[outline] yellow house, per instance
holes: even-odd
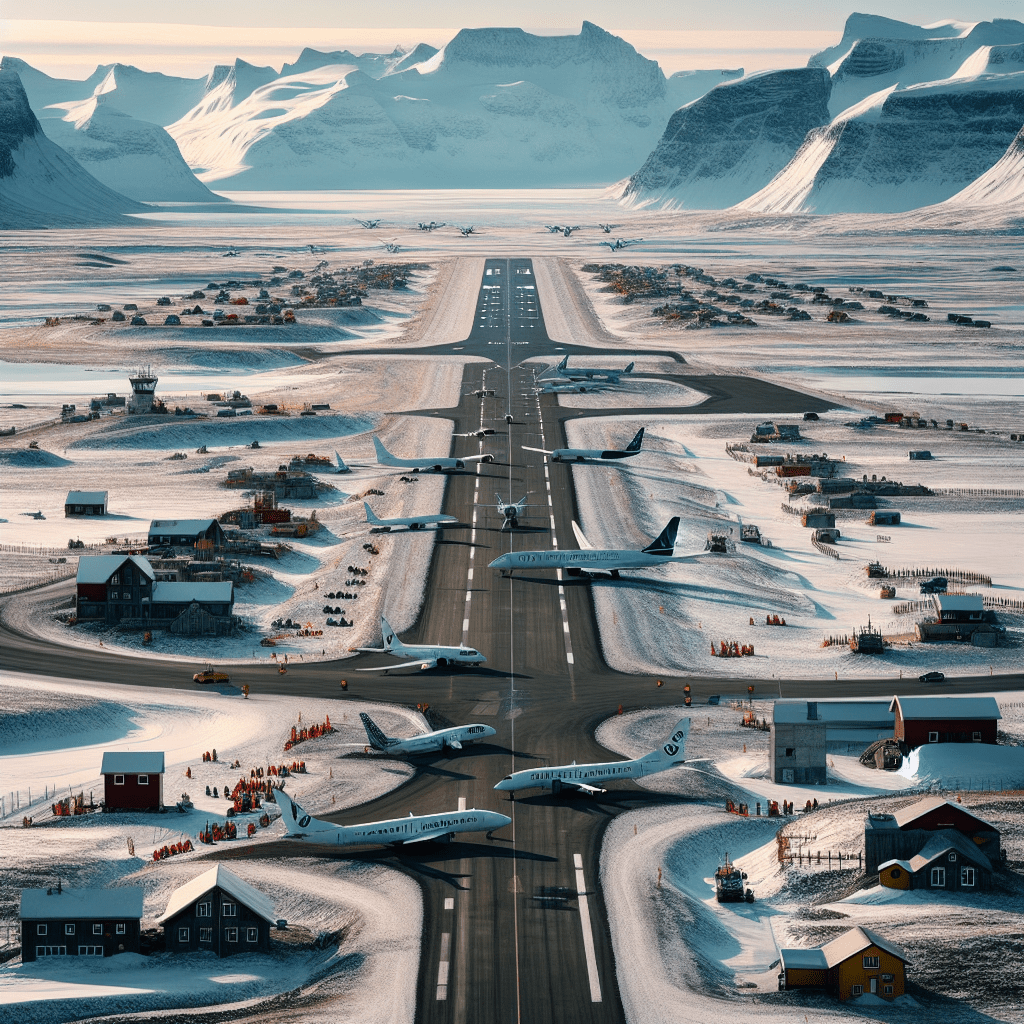
[[[822,947],[813,949],[781,949],[779,988],[785,990],[807,987],[824,987],[844,1001],[865,994],[873,994],[885,999],[893,999],[904,994],[905,988],[907,956],[902,949],[867,928],[855,927]]]

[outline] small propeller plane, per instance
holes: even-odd
[[[373,438],[378,464],[389,467],[409,469],[414,473],[425,471],[441,472],[465,469],[467,463],[479,462],[490,463],[494,461],[494,456],[488,453],[472,456],[429,458],[402,458],[394,455],[388,451],[376,434]]]
[[[473,724],[432,731],[407,738],[388,737],[367,713],[360,713],[360,717],[368,738],[369,746],[375,750],[388,753],[413,755],[449,749],[461,750],[463,744],[491,737],[497,734],[493,727],[480,724]]]
[[[381,219],[374,219],[370,220],[361,220],[356,222],[366,229],[371,230],[376,229],[381,222]]]
[[[382,614],[381,625],[383,648],[349,648],[352,653],[382,653],[394,657],[406,657],[412,659],[395,666],[389,666],[383,669],[384,674],[396,668],[418,667],[422,670],[438,667],[470,666],[485,663],[487,659],[476,650],[461,646],[425,645],[406,645],[401,642]],[[358,671],[381,671],[381,668],[363,668]]]
[[[688,767],[684,752],[691,721],[688,717],[678,722],[661,747],[639,758],[623,761],[555,766],[529,768],[509,775],[494,786],[495,790],[514,793],[523,789],[538,788],[550,789],[553,794],[568,790],[594,795],[608,791],[598,784],[617,779],[636,779],[678,767]]]
[[[363,502],[366,515],[366,521],[373,528],[371,532],[388,532],[397,527],[406,527],[412,531],[421,530],[427,525],[457,523],[457,519],[453,516],[438,514],[431,514],[420,516],[381,519],[373,511],[368,502]]]
[[[372,845],[399,846],[428,841],[450,841],[455,834],[466,832],[489,832],[511,824],[511,818],[498,812],[476,809],[418,816],[410,813],[409,817],[348,826],[338,825],[318,819],[310,815],[283,790],[275,790],[275,799],[282,810],[282,817],[288,836],[314,845],[345,846]]]
[[[624,450],[608,450],[565,448],[551,451],[527,446],[521,446],[523,450],[533,451],[546,455],[554,462],[612,462],[632,457],[641,453],[645,428],[641,427]]]
[[[460,226],[459,230],[462,236],[466,237],[475,233],[475,228],[472,224],[468,226]]]
[[[393,239],[391,240],[380,240],[383,248],[390,254],[398,254],[401,250],[401,245]]]
[[[599,224],[599,226],[605,234],[610,234],[612,230],[618,226],[613,224],[602,224]]]
[[[419,230],[429,232],[435,229],[439,229],[447,225],[444,221],[440,223],[432,221],[428,223],[420,222],[418,224]]]
[[[612,252],[644,241],[644,238],[632,239],[626,239],[618,238],[613,242],[605,241],[601,241],[597,244],[608,246]]]
[[[519,520],[524,514],[524,510],[527,506],[527,494],[516,503],[506,503],[500,495],[496,493],[496,506],[498,514],[503,517],[502,531],[506,528],[513,529],[518,528],[520,524]]]

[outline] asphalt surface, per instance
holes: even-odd
[[[745,694],[748,680],[663,678],[663,687],[652,678],[615,673],[603,663],[588,583],[547,572],[507,579],[486,567],[491,558],[513,549],[575,546],[570,522],[577,517],[571,472],[565,465],[546,468],[543,455],[520,450],[523,444],[549,448],[565,445],[564,420],[593,411],[562,409],[555,396],[532,393],[534,370],[518,365],[531,356],[555,354],[556,343],[547,337],[529,259],[487,260],[471,336],[459,347],[486,355],[494,362],[467,364],[461,404],[443,415],[454,419],[456,433],[492,428],[490,437],[455,437],[452,455],[492,453],[494,462],[449,475],[443,510],[470,527],[445,530],[436,542],[421,619],[402,639],[422,643],[469,643],[488,656],[486,666],[453,674],[408,669],[387,676],[353,669],[387,663],[377,654],[333,664],[292,664],[285,677],[262,665],[232,667],[233,684],[268,692],[429,704],[433,712],[459,723],[480,722],[495,727],[498,735],[455,756],[422,759],[412,780],[376,801],[333,818],[348,823],[468,807],[497,809],[512,816],[512,825],[493,834],[397,850],[369,851],[355,856],[392,865],[419,879],[425,899],[417,1019],[424,1022],[593,1022],[622,1020],[609,930],[599,883],[599,848],[605,824],[622,809],[666,799],[621,781],[597,798],[558,796],[531,791],[512,801],[492,788],[505,774],[535,765],[616,759],[594,741],[594,730],[619,707],[682,705],[684,681],[690,683],[696,705],[712,694]],[[22,636],[4,621],[0,603],[0,657],[6,669],[111,682],[192,688],[190,674],[179,663],[66,647]],[[673,410],[684,415],[726,411],[771,412],[824,407],[807,396],[751,378],[700,376],[691,381],[711,395],[704,405]],[[757,695],[834,696],[835,681],[774,681],[755,683]],[[528,494],[530,505],[520,531],[505,531],[494,505],[496,492],[509,502]],[[1021,675],[957,681],[957,693],[1021,687],[1024,679]],[[846,695],[892,694],[892,680],[860,680],[842,685]],[[902,692],[922,692],[925,687],[906,682]],[[342,676],[350,682],[346,696],[339,689]],[[493,387],[493,396],[472,393]]]

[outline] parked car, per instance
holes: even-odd
[[[815,412],[804,412],[803,417],[804,421],[815,421],[819,420],[819,415]]]
[[[197,683],[208,684],[227,684],[230,680],[228,674],[224,672],[215,670],[212,668],[208,668],[193,675],[193,681]]]
[[[719,705],[721,699],[720,695],[713,695],[709,697],[707,701],[708,705]]]
[[[944,681],[945,677],[943,672],[937,671],[930,671],[920,676],[919,681],[923,683],[930,682],[939,682]]]

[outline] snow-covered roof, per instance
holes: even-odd
[[[188,603],[194,600],[203,603],[231,603],[233,583],[229,581],[215,582],[204,581],[196,582],[160,581],[153,585],[153,603]]]
[[[269,898],[222,865],[218,865],[175,890],[172,894],[164,913],[157,921],[162,924],[215,887],[219,887],[254,913],[271,923],[276,923],[277,915],[274,907]]]
[[[882,700],[858,701],[835,701],[777,700],[774,705],[773,720],[780,723],[799,723],[811,721],[820,721],[829,724],[835,723],[849,726],[862,723],[879,724],[879,726],[891,726],[895,720],[888,701]],[[809,717],[812,712],[816,717]]]
[[[196,536],[207,531],[216,520],[210,519],[184,519],[182,520],[152,520],[149,529],[149,535],[169,535]]]
[[[933,600],[940,611],[983,611],[983,596],[978,594],[942,594],[933,596]]]
[[[125,886],[106,889],[64,889],[59,894],[56,889],[23,889],[21,893],[20,916],[21,920],[88,919],[141,919],[143,912],[143,888],[139,886]]]
[[[990,871],[992,867],[990,860],[970,839],[956,832],[944,831],[931,838],[919,852],[907,860],[890,860],[879,865],[880,872],[889,866],[896,864],[911,873],[915,873],[940,857],[945,858],[949,853],[954,852],[978,866]]]
[[[951,696],[903,697],[895,696],[890,705],[890,710],[895,711],[898,704],[903,721],[912,720],[942,719],[953,720],[1000,720],[1001,716],[996,699],[990,696]]]
[[[965,815],[986,826],[993,831],[998,831],[995,825],[978,816],[960,804],[954,804],[940,796],[932,796],[923,799],[913,804],[898,810],[892,815],[898,827],[903,828],[931,812],[942,807],[949,807],[964,815]]]
[[[108,751],[103,754],[101,765],[101,774],[164,774],[164,752]]]
[[[97,584],[106,583],[113,574],[121,567],[124,562],[129,561],[138,567],[148,578],[153,579],[155,575],[153,568],[146,557],[137,555],[90,555],[80,557],[77,572],[76,583],[83,584]]]
[[[780,949],[781,962],[784,969],[826,970],[828,966],[825,956],[821,948],[803,949],[792,948],[794,949]]]
[[[108,493],[107,491],[77,491],[73,490],[68,492],[65,504],[74,505],[89,505],[106,504]]]
[[[904,962],[908,960],[906,952],[896,944],[888,941],[873,931],[862,926],[857,926],[822,947],[822,952],[829,968],[833,967],[843,962],[869,946],[873,945],[898,958]]]

